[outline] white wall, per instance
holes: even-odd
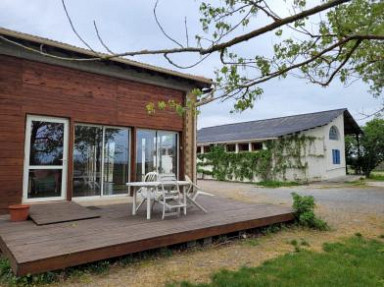
[[[327,136],[325,141],[326,147],[326,177],[327,179],[346,175],[345,147],[344,128],[344,117],[341,115],[329,124],[327,126]],[[334,125],[338,129],[339,135],[339,140],[329,140],[329,129]],[[340,149],[340,164],[333,164],[332,149]]]
[[[300,135],[305,135],[305,136],[314,138],[313,142],[308,142],[305,148],[305,151],[302,151],[302,158],[301,160],[303,164],[307,164],[308,168],[304,170],[292,169],[287,170],[286,175],[286,180],[291,181],[307,181],[305,180],[313,181],[320,180],[324,179],[325,171],[325,159],[326,157],[325,152],[326,148],[325,145],[325,127],[319,127],[314,129],[313,129],[300,133]]]
[[[298,169],[287,169],[285,176],[285,178],[279,178],[280,180],[297,181],[315,181],[329,179],[346,175],[345,147],[344,132],[344,119],[343,115],[341,115],[325,126],[312,129],[301,133],[306,136],[315,138],[313,142],[309,143],[306,147],[305,151],[302,151],[302,164],[307,163],[308,168],[304,170]],[[329,131],[332,126],[336,126],[339,133],[339,140],[329,140]],[[336,149],[340,150],[340,164],[333,164],[332,149]],[[211,167],[207,166],[204,169],[211,170]],[[204,176],[204,178],[212,178],[209,176]],[[260,179],[255,178],[254,181],[258,181]]]

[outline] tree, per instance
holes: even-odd
[[[314,0],[309,3],[305,0],[295,0],[275,1],[284,8],[280,12],[271,6],[273,2],[265,0],[222,0],[201,2],[200,13],[201,33],[194,37],[194,44],[191,43],[187,25],[185,23],[185,41],[181,42],[167,33],[161,24],[156,12],[159,4],[157,0],[154,9],[154,17],[161,31],[173,44],[173,48],[133,51],[127,51],[119,54],[113,53],[101,36],[95,21],[94,26],[99,40],[106,50],[106,54],[96,53],[77,31],[63,0],[61,1],[73,31],[84,44],[96,55],[85,59],[63,58],[72,61],[91,61],[121,57],[133,57],[139,55],[162,55],[169,63],[178,68],[187,69],[197,65],[213,54],[218,54],[222,65],[215,70],[216,77],[215,86],[211,94],[196,90],[195,94],[199,97],[199,105],[218,99],[225,100],[234,99],[234,111],[242,111],[252,106],[257,98],[263,93],[261,84],[275,78],[285,78],[289,73],[316,84],[327,87],[337,76],[343,84],[359,79],[370,85],[370,91],[375,96],[381,95],[384,83],[384,2],[379,0]],[[265,41],[265,34],[272,34],[275,42],[270,48],[270,53],[260,54],[256,51],[244,52],[249,46],[261,41]],[[196,54],[196,62],[188,65],[175,60],[174,54]],[[38,53],[49,54],[40,50],[34,50]],[[11,43],[12,40],[1,37]]]
[[[384,119],[375,118],[366,124],[363,130],[364,134],[361,140],[362,151],[361,162],[361,167],[365,175],[368,177],[373,169],[375,169],[380,163],[384,161]]]
[[[360,148],[356,138],[346,137],[346,156],[347,164],[351,166],[355,171],[357,173],[363,172],[368,178],[371,172],[384,161],[384,119],[380,118],[375,118],[367,123],[363,130],[364,134],[360,136]]]

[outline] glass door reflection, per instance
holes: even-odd
[[[76,124],[75,129],[75,142],[73,154],[74,167],[73,176],[73,185],[74,197],[99,196],[120,194],[127,193],[125,182],[128,182],[129,168],[129,129],[98,126],[80,124]]]
[[[128,182],[129,164],[129,129],[105,128],[104,143],[104,167],[103,172],[104,176],[103,187],[103,194],[106,195],[122,194],[127,192],[126,183]]]
[[[65,194],[67,165],[67,149],[68,121],[65,119],[36,116],[27,116],[26,139],[26,151],[24,169],[24,200],[39,200],[52,198],[53,199],[64,198]]]
[[[136,179],[139,181],[144,179],[145,174],[154,171],[164,175],[172,175],[177,177],[178,171],[178,134],[175,132],[144,130],[138,130],[137,134],[136,151]]]
[[[73,155],[74,168],[73,175],[73,194],[75,197],[80,196],[93,196],[101,194],[101,190],[102,148],[102,142],[103,130],[101,127],[81,125],[75,125],[75,141]]]

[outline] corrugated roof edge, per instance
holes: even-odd
[[[84,54],[88,56],[96,56],[92,51],[72,45],[42,37],[24,33],[0,27],[0,34],[4,36],[12,37],[47,45],[66,50],[73,52]],[[121,58],[113,58],[109,60],[144,69],[173,76],[190,80],[209,85],[209,84],[213,84],[213,80],[205,77],[188,74],[179,72],[172,70],[143,63],[135,61],[119,57]],[[108,56],[108,54],[96,52],[103,56]]]
[[[259,120],[255,120],[242,122],[234,123],[219,125],[208,127],[203,128],[199,129],[199,131],[208,129],[213,128],[222,127],[226,126],[242,124],[246,123],[259,122],[277,119],[293,117],[297,116],[315,114],[327,112],[340,110],[340,112],[348,111],[347,108],[339,108],[341,109],[328,110],[316,112],[308,113],[298,114],[287,116],[278,117],[265,119]]]

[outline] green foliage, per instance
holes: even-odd
[[[22,286],[20,287],[29,286],[46,285],[58,281],[58,277],[57,273],[52,272],[48,272],[40,274],[22,276],[18,277],[14,275],[12,271],[8,260],[4,257],[0,257],[0,285],[5,284],[8,286]]]
[[[301,185],[301,183],[293,181],[283,181],[269,180],[266,180],[262,181],[255,183],[260,186],[271,188],[286,187],[297,186]]]
[[[200,6],[200,22],[204,35],[196,35],[197,47],[204,47],[203,43],[213,46],[228,41],[219,51],[222,65],[215,70],[216,80],[219,90],[234,100],[233,112],[241,112],[248,108],[252,108],[256,99],[264,92],[259,85],[274,78],[285,78],[289,72],[294,72],[313,83],[326,86],[337,77],[343,84],[358,77],[370,85],[370,91],[376,96],[380,95],[384,86],[384,67],[382,57],[384,50],[383,40],[384,32],[384,2],[377,0],[353,0],[323,11],[320,17],[303,17],[274,29],[268,29],[267,23],[285,20],[278,17],[281,13],[268,6],[268,1],[230,1],[203,1]],[[245,35],[251,31],[258,31],[264,29],[274,35],[271,50],[273,54],[259,54],[257,49],[250,53],[246,53],[248,43],[255,43],[264,33],[256,33],[252,38],[231,44],[231,40],[240,38],[238,34]],[[323,5],[326,1],[314,1],[295,0],[291,1],[281,1],[279,8],[286,11],[295,11],[295,14],[313,7]]]
[[[368,177],[373,169],[375,169],[380,163],[384,161],[384,119],[375,118],[367,123],[365,127],[363,128],[364,134],[361,140],[361,144],[363,149],[363,154],[361,159],[362,163],[362,169],[365,175]]]
[[[62,278],[73,277],[80,277],[86,274],[102,274],[108,272],[110,265],[110,261],[100,261],[79,266],[69,268],[62,271],[47,272],[39,274],[31,275],[19,276],[15,276],[12,271],[8,259],[0,256],[0,286],[17,286],[21,287],[28,286],[34,286],[45,285],[57,282]]]
[[[307,145],[311,145],[316,138],[303,135],[294,135],[292,136],[282,137],[276,140],[266,142],[267,148],[256,152],[243,152],[235,153],[225,152],[224,146],[212,146],[210,152],[198,155],[200,161],[198,164],[198,172],[211,175],[218,180],[233,180],[242,181],[247,180],[252,181],[257,177],[262,179],[262,184],[277,184],[276,179],[285,179],[287,169],[295,169],[303,171],[307,168],[307,164],[302,162],[302,157],[306,155]],[[204,165],[212,167],[212,171],[204,169]],[[288,184],[288,186],[296,185],[294,183]]]
[[[296,193],[292,193],[293,201],[293,206],[295,218],[297,223],[302,226],[319,230],[328,230],[329,228],[326,222],[316,217],[314,211],[315,205],[314,196],[302,196]]]
[[[370,177],[372,171],[384,161],[384,119],[379,118],[375,118],[368,122],[363,129],[364,134],[360,136],[360,151],[358,148],[358,143],[355,138],[347,137],[346,140],[346,154],[347,164],[351,166],[355,171],[357,173],[362,172],[368,177]]]
[[[271,167],[271,151],[265,150],[255,153],[248,152],[234,153],[226,153],[223,146],[215,146],[217,147],[212,147],[211,152],[199,155],[199,159],[203,161],[199,165],[199,167],[206,165],[212,166],[212,171],[211,173],[213,177],[219,180],[226,180],[226,179],[243,181],[245,179],[252,180],[256,175],[260,175],[263,178],[268,178]],[[205,173],[204,169],[198,169]]]
[[[369,177],[369,179],[377,181],[384,181],[384,175],[376,174],[371,173]]]
[[[384,268],[381,266],[384,261],[384,253],[379,251],[384,249],[384,243],[378,241],[361,238],[352,237],[342,242],[324,244],[324,252],[319,253],[299,248],[300,252],[290,253],[264,262],[261,266],[255,267],[244,267],[234,271],[223,270],[212,275],[212,281],[209,283],[199,283],[195,284],[188,282],[173,283],[168,285],[170,287],[218,287],[261,286],[278,286],[285,287],[308,286],[318,287],[323,286],[343,287],[346,286],[357,286],[372,287],[382,286],[384,277]]]

